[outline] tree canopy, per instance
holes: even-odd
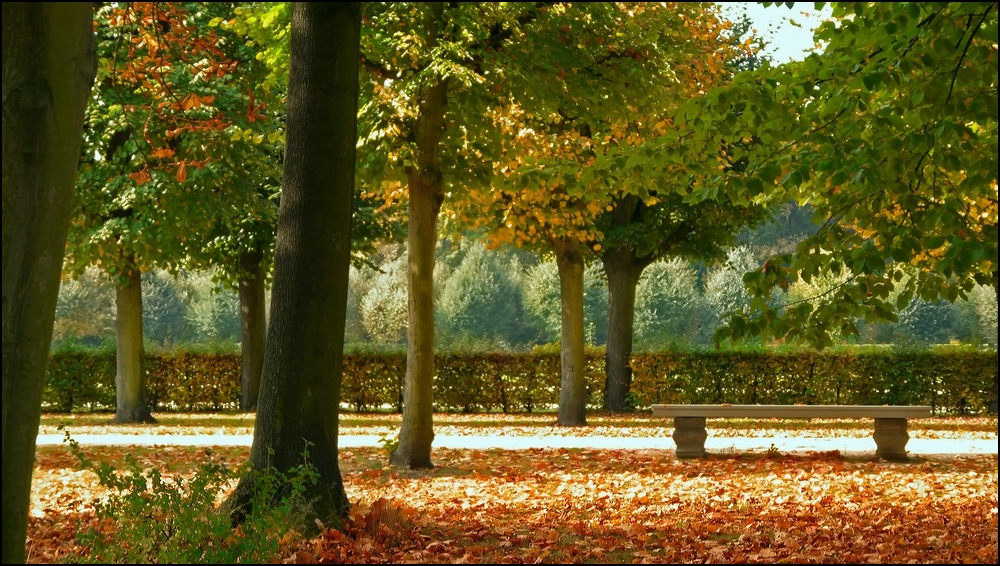
[[[730,86],[714,90],[703,100],[693,100],[677,116],[679,127],[637,153],[661,158],[660,174],[673,175],[699,164],[708,175],[683,192],[687,200],[726,199],[737,206],[789,198],[811,206],[820,228],[790,253],[777,255],[743,279],[753,293],[750,316],[734,315],[716,338],[739,340],[751,335],[829,345],[835,335],[857,336],[859,320],[891,320],[915,298],[931,301],[964,299],[977,284],[997,286],[997,6],[993,3],[835,3],[831,20],[818,27],[815,36],[825,47],[801,61],[740,74]],[[772,291],[822,274],[845,274],[844,282],[821,294],[793,304],[771,303]],[[602,170],[620,177],[635,170],[613,171],[608,163]],[[684,141],[685,152],[676,152],[677,141]],[[731,166],[744,159],[745,169]]]

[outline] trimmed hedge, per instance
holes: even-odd
[[[196,354],[181,353],[165,355],[147,355],[145,360],[149,406],[152,411],[167,411],[234,410],[239,408],[241,384],[241,358],[239,354]],[[51,355],[47,368],[47,380],[43,393],[43,408],[60,412],[114,410],[116,406],[115,387],[116,361],[114,352],[85,353],[74,352]]]
[[[840,351],[832,352],[660,352],[634,355],[631,363],[633,370],[632,395],[634,407],[647,407],[654,403],[814,404],[923,404],[932,406],[937,414],[985,414],[997,372],[997,353],[956,348],[939,351],[905,352]],[[435,398],[436,410],[470,412],[526,412],[554,410],[558,405],[560,382],[560,354],[552,353],[449,353],[436,355]],[[237,410],[239,405],[241,371],[239,354],[181,354],[148,355],[146,362],[150,408],[154,411]],[[115,409],[115,362],[113,353],[72,353],[52,354],[42,404],[46,410],[64,412]],[[406,353],[345,353],[342,403],[356,411],[401,409]],[[601,408],[605,377],[603,353],[594,349],[586,357],[585,377],[589,409]]]
[[[985,414],[997,373],[997,353],[950,349],[941,351],[897,352],[856,351],[775,353],[753,352],[714,352],[641,354],[632,357],[633,377],[632,391],[637,407],[658,403],[803,404],[930,405],[936,414]]]

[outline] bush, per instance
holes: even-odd
[[[759,263],[755,260],[751,249],[746,246],[740,246],[729,250],[725,263],[708,274],[705,283],[705,299],[710,311],[714,315],[713,328],[726,319],[731,312],[743,315],[748,314],[751,298],[743,283],[743,274],[759,268]]]
[[[187,296],[187,322],[193,340],[203,343],[232,343],[239,342],[241,338],[240,301],[236,292],[213,281],[212,272],[188,272],[182,280]]]
[[[937,413],[985,413],[996,372],[998,353],[966,347],[942,347],[912,351],[874,347],[855,347],[819,352],[811,350],[776,350],[760,347],[735,350],[677,351],[633,354],[631,361],[633,372],[632,392],[637,408],[655,403],[842,404],[930,404]],[[493,352],[464,352],[438,353],[435,357],[434,393],[436,410],[527,412],[555,409],[559,396],[561,363],[558,345],[539,347],[529,353]],[[151,410],[225,410],[238,408],[240,389],[240,355],[236,353],[147,355],[147,379]],[[66,352],[52,356],[43,401],[45,410],[107,410],[115,408],[113,353]],[[401,396],[406,368],[405,350],[370,350],[345,353],[341,403],[358,411],[401,409]],[[605,381],[603,349],[587,349],[585,375],[589,406],[599,407]]]
[[[391,262],[382,266],[382,272],[377,274],[370,282],[368,289],[360,304],[363,325],[369,337],[377,344],[405,344],[408,324],[407,289],[406,275],[407,271],[407,255],[403,254]]]
[[[349,272],[349,281],[345,320],[345,344],[357,344],[367,342],[369,338],[363,322],[361,306],[363,299],[368,292],[373,270],[367,267],[359,268],[352,265]]]
[[[169,348],[175,343],[187,341],[190,336],[187,317],[188,313],[183,289],[177,278],[161,270],[152,270],[142,274],[141,286],[142,290],[143,331],[144,339],[162,347]]]
[[[523,337],[516,334],[524,326],[521,322],[523,315],[519,280],[520,266],[515,258],[495,251],[488,251],[482,243],[476,243],[469,250],[462,261],[446,280],[438,303],[439,307],[442,344],[475,344],[491,348],[505,347],[520,341]]]
[[[202,563],[224,564],[272,562],[278,554],[279,542],[300,519],[308,505],[304,495],[307,487],[316,483],[318,474],[303,452],[303,464],[287,473],[272,470],[251,472],[246,465],[232,470],[221,462],[202,463],[191,479],[165,478],[158,469],[143,470],[134,457],[127,454],[124,471],[120,471],[106,462],[96,462],[90,459],[66,433],[67,440],[82,469],[95,472],[101,486],[111,494],[94,502],[99,521],[80,526],[76,541],[86,549],[74,557],[78,563],[106,564],[129,563],[169,564]],[[235,479],[249,473],[254,474],[253,513],[234,531],[229,515],[217,512],[216,503]]]
[[[952,335],[956,310],[952,303],[945,301],[931,302],[919,299],[915,299],[905,308],[899,312],[899,330],[904,344],[911,343],[918,345],[938,344],[947,343]]]
[[[667,261],[658,261],[648,266],[639,280],[636,291],[634,315],[635,325],[635,350],[655,351],[679,345],[688,346],[699,342],[711,335],[711,329],[705,328],[706,320],[705,306],[697,290],[697,276],[684,260],[677,258]]]
[[[56,345],[67,340],[75,340],[87,346],[96,346],[115,335],[115,291],[112,283],[99,268],[90,267],[75,279],[63,279],[60,286],[54,321],[52,340]]]
[[[993,348],[997,348],[998,334],[998,301],[997,290],[990,286],[980,285],[973,289],[970,300],[973,305],[978,321],[980,335],[985,343],[991,344]]]
[[[631,362],[633,369],[632,391],[642,406],[658,403],[804,404],[860,404],[864,405],[901,404],[930,405],[936,414],[962,414],[985,413],[997,365],[997,352],[958,347],[914,351],[873,348],[849,348],[820,352],[799,350],[782,352],[765,350],[666,352],[634,355]]]

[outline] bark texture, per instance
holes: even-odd
[[[414,132],[417,148],[417,164],[407,169],[409,197],[408,244],[408,299],[407,364],[404,382],[403,413],[398,445],[389,458],[392,465],[414,468],[432,468],[431,451],[434,436],[433,425],[434,320],[433,287],[434,253],[437,240],[437,218],[444,197],[442,172],[438,153],[447,105],[448,79],[437,78],[421,90],[420,109]],[[427,5],[426,22],[428,49],[433,49],[437,44],[444,7],[442,2],[434,2]]]
[[[117,406],[114,421],[118,423],[156,423],[148,408],[143,333],[141,274],[134,260],[130,260],[128,264],[126,285],[116,285],[116,398]]]
[[[241,410],[248,411],[255,409],[258,401],[266,337],[265,286],[263,269],[261,265],[263,254],[257,250],[240,254],[241,274],[239,285],[239,291],[241,322],[241,353],[242,357],[241,402]]]
[[[605,361],[606,380],[604,396],[604,407],[606,411],[621,412],[629,409],[627,400],[632,379],[630,360],[633,347],[634,327],[634,311],[637,286],[643,269],[634,264],[631,250],[623,248],[611,248],[601,257],[609,284],[608,336]]]
[[[575,242],[567,239],[560,239],[554,242],[560,283],[560,294],[562,318],[561,367],[560,398],[558,412],[558,424],[562,426],[586,426],[586,391],[584,378],[585,362],[584,317],[584,295],[583,290],[584,262]]]
[[[309,449],[309,461],[319,472],[319,482],[305,493],[311,505],[301,526],[308,528],[318,519],[328,526],[338,526],[350,507],[338,463],[338,424],[350,250],[359,80],[361,3],[294,3],[292,15],[291,61],[287,105],[287,145],[275,256],[275,274],[256,422],[250,460],[255,471],[273,468],[284,472],[302,463],[301,451]],[[253,476],[246,476],[223,507],[237,522],[248,512]]]
[[[26,532],[34,454],[40,416],[42,387],[51,336],[83,127],[84,112],[96,70],[91,3],[4,3],[2,9],[3,96],[2,131],[2,478],[2,563],[24,563],[26,555]]]

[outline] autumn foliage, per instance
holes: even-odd
[[[727,63],[750,52],[750,45],[727,41],[730,26],[711,6],[695,3],[620,3],[583,17],[567,18],[559,28],[545,31],[557,40],[549,44],[531,43],[498,56],[510,58],[500,101],[489,115],[502,135],[503,158],[494,163],[497,178],[490,188],[472,189],[460,197],[455,207],[466,225],[489,225],[492,243],[509,243],[529,247],[562,240],[600,252],[605,235],[595,221],[614,208],[614,196],[629,192],[640,194],[652,207],[656,202],[655,192],[674,189],[640,181],[637,188],[609,182],[590,169],[598,158],[661,137],[672,128],[671,111],[684,101],[698,97],[732,77]],[[572,14],[574,9],[556,6],[551,9]],[[553,84],[538,85],[538,75]]]
[[[354,505],[343,530],[327,528],[314,537],[283,536],[275,563],[326,563],[667,563],[690,562],[737,563],[995,563],[997,558],[997,459],[995,455],[920,458],[910,464],[892,464],[834,451],[788,454],[773,450],[755,453],[724,452],[696,461],[676,460],[669,450],[536,449],[505,450],[436,449],[436,469],[418,472],[385,467],[379,447],[341,449],[340,459],[347,492]],[[30,563],[54,562],[85,551],[74,543],[74,532],[93,521],[91,498],[100,495],[88,473],[76,471],[74,460],[63,447],[42,447],[37,455],[29,533]],[[127,451],[166,475],[189,474],[197,463],[222,459],[239,462],[246,458],[248,448],[141,447],[85,447],[98,460],[119,462]],[[996,418],[955,420],[928,419],[910,430],[915,437],[954,438],[995,438]],[[522,434],[547,434],[539,422],[524,429],[498,423],[489,428],[451,427],[449,434],[503,434],[515,439]],[[664,433],[663,428],[612,422],[602,430],[630,436]],[[867,434],[827,422],[797,432],[807,436]],[[751,434],[757,431],[721,429],[712,435]],[[573,435],[584,430],[559,429],[561,434]]]
[[[114,279],[134,268],[174,267],[200,253],[213,234],[244,219],[266,216],[274,206],[252,190],[264,183],[271,166],[245,167],[248,162],[262,162],[259,144],[280,138],[253,89],[257,67],[252,54],[233,33],[206,25],[213,12],[229,13],[225,4],[194,7],[183,3],[141,3],[107,4],[96,12],[95,28],[98,36],[98,77],[88,109],[77,186],[77,206],[70,228],[66,272],[73,275],[89,265],[98,265]]]

